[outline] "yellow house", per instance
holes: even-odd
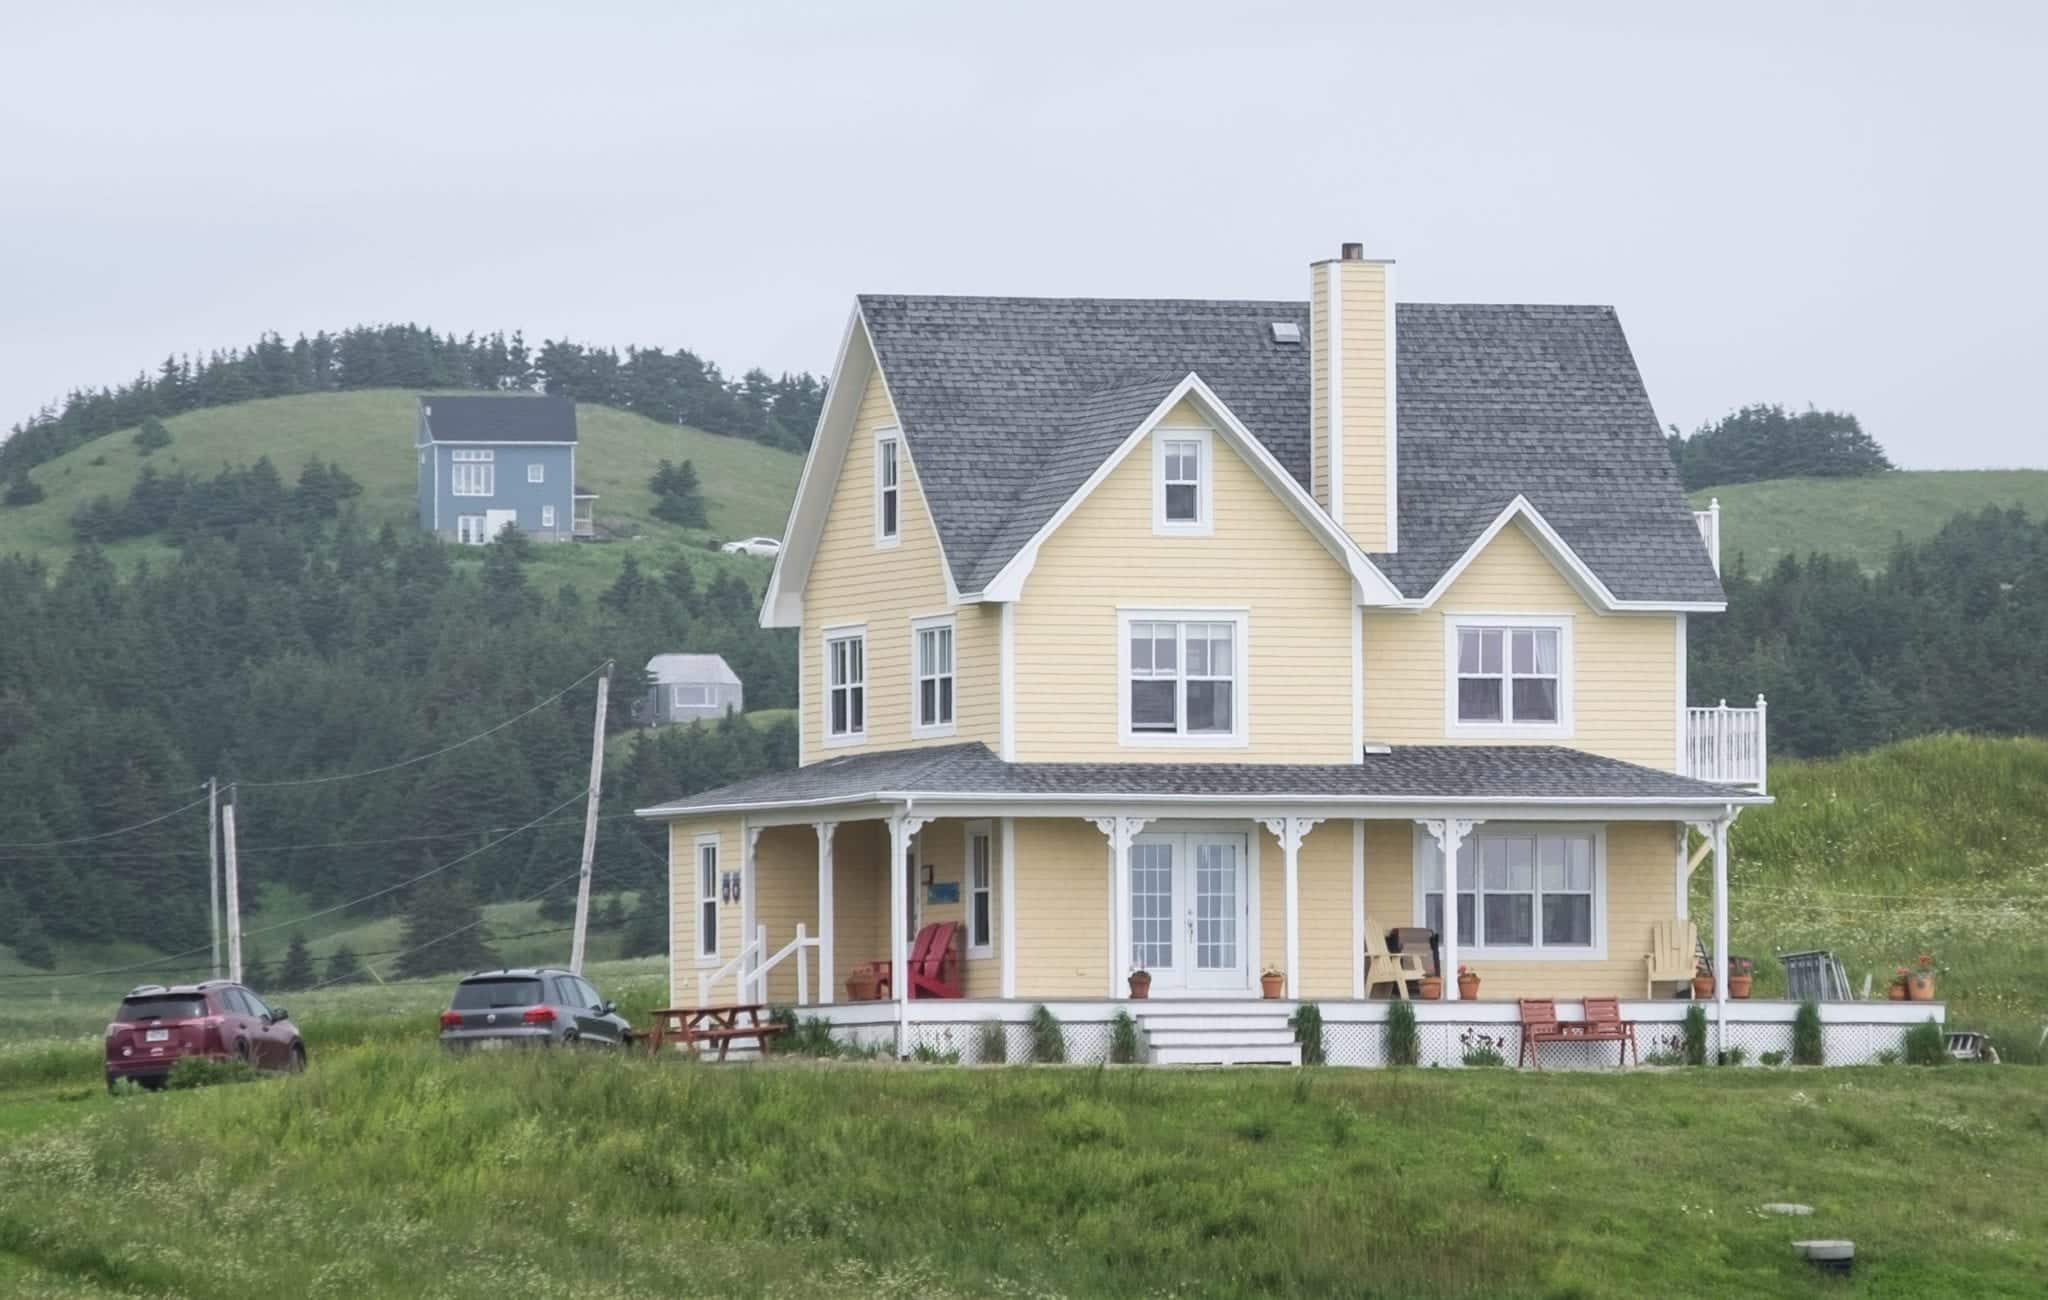
[[[761,617],[801,638],[801,766],[642,811],[670,824],[675,1004],[792,1002],[852,1037],[975,1053],[991,1020],[1020,1046],[1037,1005],[1064,1022],[1073,1056],[1100,1055],[1118,1009],[1137,1015],[1156,1061],[1295,1061],[1292,1010],[1317,1002],[1331,1060],[1375,1061],[1387,999],[1422,991],[1375,959],[1390,932],[1437,973],[1476,972],[1476,1001],[1444,977],[1439,1001],[1417,1003],[1434,1058],[1456,1059],[1461,1035],[1513,1027],[1518,997],[1623,996],[1638,1020],[1675,1019],[1692,969],[1687,877],[1709,857],[1716,877],[1712,950],[1725,953],[1725,828],[1740,809],[1764,802],[1763,710],[1687,707],[1686,621],[1724,608],[1709,518],[1690,511],[1614,311],[1603,307],[1396,304],[1392,266],[1351,246],[1312,267],[1306,302],[861,296],[852,313]],[[1774,1043],[1790,1014],[1725,1003],[1726,979],[1715,984],[1727,1042]],[[860,978],[877,962],[891,974],[880,998]]]

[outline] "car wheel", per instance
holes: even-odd
[[[565,1033],[560,1041],[564,1047],[573,1049],[579,1045],[580,1041],[580,1036],[573,1030]]]
[[[305,1050],[301,1044],[293,1043],[290,1049],[287,1069],[289,1073],[296,1074],[303,1073],[307,1065],[307,1058]]]
[[[236,1057],[245,1065],[254,1065],[251,1046],[247,1040],[241,1040],[236,1047]]]
[[[141,1076],[136,1080],[144,1090],[154,1092],[164,1089],[167,1083],[167,1076],[158,1075],[154,1076]]]

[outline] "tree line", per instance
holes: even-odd
[[[456,336],[411,324],[362,325],[287,341],[273,332],[242,348],[166,358],[153,373],[141,373],[123,385],[70,391],[60,402],[15,425],[0,445],[0,480],[16,480],[26,470],[106,433],[188,411],[298,393],[377,388],[537,391],[632,411],[654,419],[798,451],[806,448],[823,402],[825,381],[808,373],[771,375],[756,368],[729,379],[716,364],[687,349],[593,347],[567,340],[546,340],[535,350],[519,332]]]
[[[508,728],[434,760],[365,779],[274,789],[254,782],[362,771],[451,745],[530,707],[609,658],[617,661],[610,715],[624,731],[649,656],[682,648],[723,654],[745,677],[757,708],[795,703],[795,639],[756,626],[757,592],[728,572],[701,584],[686,564],[648,573],[629,556],[616,582],[598,597],[538,589],[527,574],[534,544],[515,535],[489,546],[478,570],[452,564],[452,548],[412,531],[367,530],[346,507],[333,521],[285,513],[184,539],[174,560],[124,575],[92,544],[55,569],[23,556],[0,558],[0,607],[8,612],[0,649],[0,943],[47,955],[51,940],[139,939],[168,952],[206,942],[206,838],[203,805],[103,841],[85,838],[147,821],[200,798],[205,777],[250,783],[236,793],[248,927],[291,920],[261,911],[273,883],[317,904],[354,899],[477,849],[481,853],[434,879],[490,902],[527,898],[577,869],[594,682]],[[794,728],[735,720],[647,733],[606,775],[597,867],[601,890],[658,888],[666,878],[666,847],[660,829],[639,825],[630,810],[796,761]],[[367,906],[365,915],[407,910],[418,885]],[[559,803],[560,810],[495,847],[484,847]],[[279,933],[256,943],[275,954],[285,941]]]
[[[1880,473],[1895,468],[1875,439],[1865,432],[1854,414],[1812,409],[1791,413],[1779,404],[1756,404],[1744,407],[1686,437],[1673,427],[1666,438],[1686,491],[1713,486],[1790,477],[1850,477]]]

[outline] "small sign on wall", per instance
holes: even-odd
[[[926,905],[957,904],[960,900],[960,887],[959,882],[929,882],[926,887]]]

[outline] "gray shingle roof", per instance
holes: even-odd
[[[1367,801],[1494,800],[1660,801],[1706,803],[1755,802],[1750,792],[1555,746],[1396,746],[1387,754],[1368,754],[1360,764],[1146,763],[1007,763],[977,742],[838,758],[754,778],[644,810],[647,815],[675,815],[697,810],[793,803],[822,804],[858,802],[878,794],[934,799],[956,796],[1016,796],[1072,799],[1187,797],[1229,800],[1348,799]]]
[[[572,398],[548,396],[489,396],[433,394],[419,397],[431,440],[445,442],[576,442],[577,436],[575,404]]]
[[[861,307],[959,589],[978,592],[1179,380],[1196,371],[1298,482],[1309,482],[1309,309],[1303,302],[996,298],[863,295]],[[1691,518],[1655,416],[1614,312],[1608,307],[1400,304],[1397,309],[1400,553],[1374,559],[1406,596],[1421,596],[1517,494],[1525,495],[1621,600],[1719,601],[1722,592]],[[1277,344],[1269,327],[1277,320],[1299,325],[1303,344]]]

